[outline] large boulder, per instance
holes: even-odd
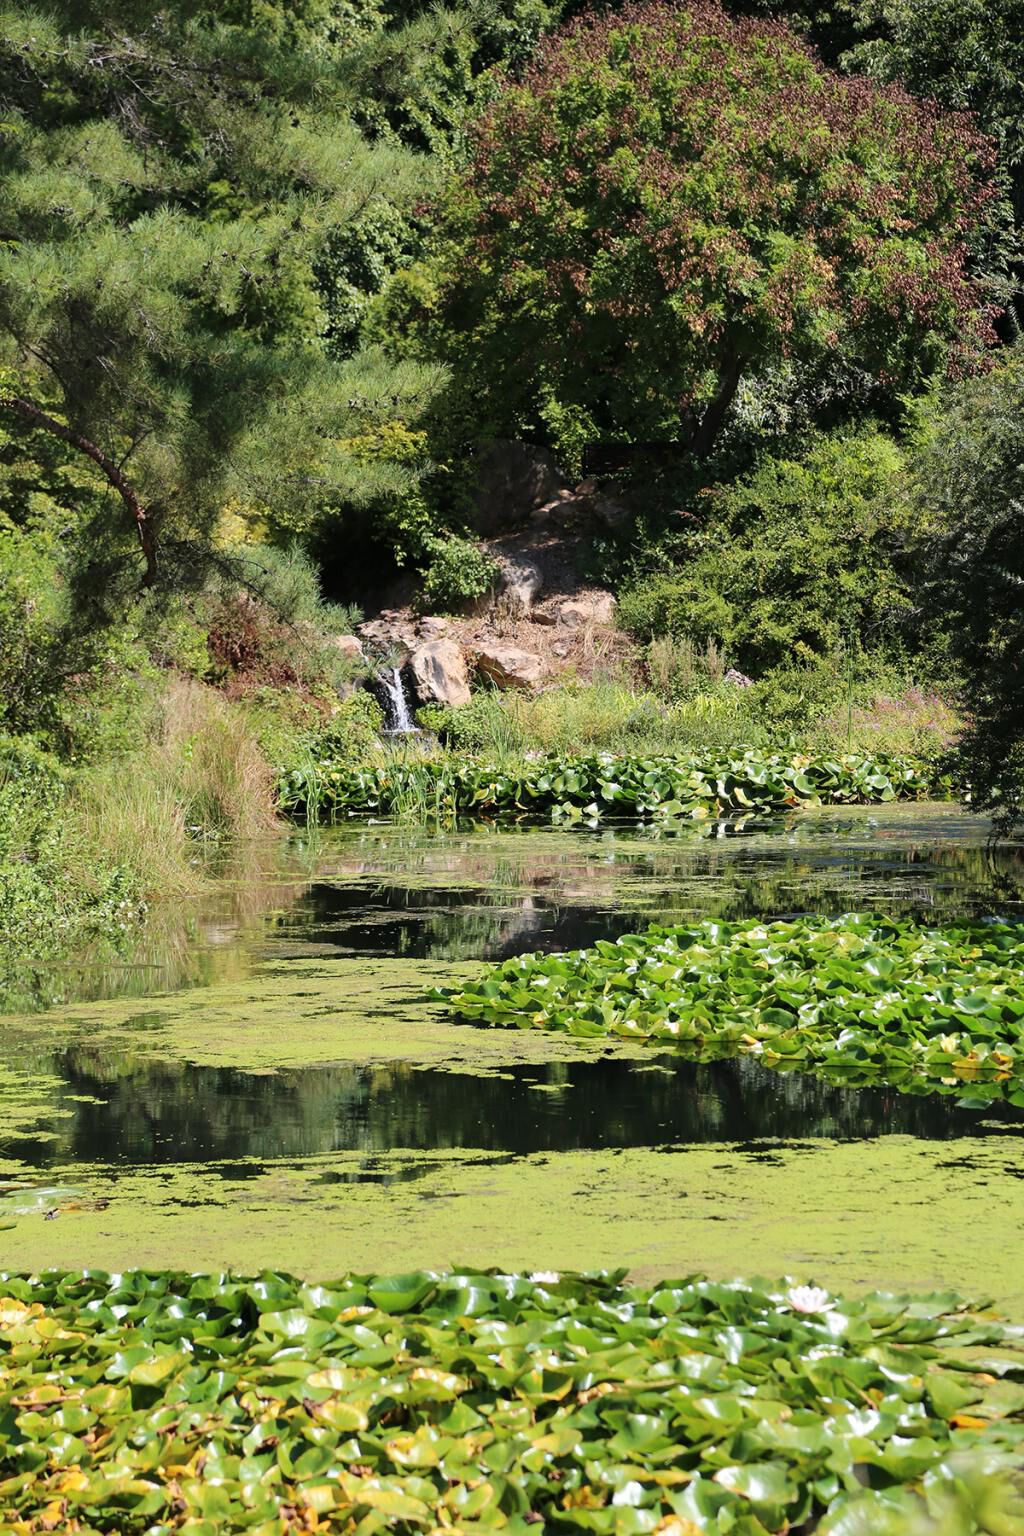
[[[342,655],[355,662],[364,663],[366,659],[360,639],[356,635],[347,634],[331,636],[331,643]]]
[[[454,639],[440,638],[418,645],[411,653],[409,664],[418,704],[436,703],[449,707],[459,707],[468,703],[471,697],[467,667],[461,648]]]
[[[569,628],[578,628],[589,624],[608,625],[614,622],[615,598],[610,592],[596,591],[562,603],[558,611],[559,623]]]
[[[544,664],[540,655],[514,647],[488,642],[476,644],[476,662],[478,670],[499,689],[532,689],[538,685],[544,675]]]
[[[525,614],[529,612],[543,585],[543,577],[540,567],[534,562],[520,555],[508,555],[500,557],[501,573],[501,595],[516,613]]]

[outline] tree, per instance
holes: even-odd
[[[32,429],[43,429],[94,464],[108,489],[104,516],[115,557],[123,563],[126,533],[139,547],[145,583],[193,570],[229,495],[271,508],[330,494],[360,495],[407,478],[392,466],[357,463],[345,451],[345,438],[411,407],[433,387],[436,369],[388,363],[373,350],[339,362],[323,342],[330,323],[317,279],[317,260],[332,237],[376,208],[409,204],[430,181],[426,160],[383,135],[372,141],[354,124],[344,60],[375,21],[336,0],[200,8],[183,0],[160,9],[110,2],[65,6],[56,21],[14,4],[0,11],[0,74],[3,80],[0,144],[0,410]]]
[[[442,203],[434,310],[438,343],[485,398],[507,398],[506,416],[547,419],[570,412],[598,432],[635,438],[668,438],[705,457],[717,439],[741,381],[789,359],[806,366],[860,368],[893,390],[918,383],[942,365],[963,366],[990,336],[989,318],[967,268],[965,243],[992,199],[990,146],[965,117],[915,102],[899,89],[837,76],[780,23],[729,19],[713,0],[686,0],[681,6],[643,5],[583,16],[543,43],[521,82],[507,78],[469,132],[467,162]]]
[[[961,766],[975,810],[995,813],[1002,831],[1024,819],[1024,697],[1020,661],[1024,646],[1024,351],[1018,345],[999,368],[940,396],[930,407],[914,465],[916,495],[927,522],[925,583],[928,616],[934,629],[944,631],[963,680],[963,702],[969,725],[960,747]]]

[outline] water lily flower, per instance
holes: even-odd
[[[811,1315],[826,1312],[834,1309],[836,1303],[831,1300],[827,1291],[817,1286],[794,1286],[786,1294],[786,1298],[793,1311]]]

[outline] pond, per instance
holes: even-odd
[[[426,990],[476,973],[482,960],[583,945],[663,921],[876,910],[944,920],[987,912],[1020,915],[1024,858],[1017,848],[989,856],[984,825],[945,805],[796,813],[775,823],[651,829],[478,826],[445,833],[366,821],[253,849],[193,913],[160,913],[136,955],[34,973],[11,995],[0,1047],[0,1250],[3,1267],[152,1265],[253,1270],[269,1265],[324,1278],[347,1270],[404,1270],[457,1263],[539,1269],[629,1266],[642,1279],[701,1272],[721,1277],[786,1274],[832,1286],[930,1289],[946,1286],[1024,1308],[1024,1253],[1018,1236],[1024,1187],[1024,1111],[1006,1103],[968,1109],[951,1097],[840,1087],[801,1073],[772,1073],[749,1058],[697,1064],[642,1046],[476,1027],[453,1021]]]

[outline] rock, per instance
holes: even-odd
[[[468,703],[471,697],[466,663],[461,649],[454,639],[439,638],[419,645],[412,651],[409,664],[417,700],[421,704],[437,703],[450,707],[459,707]]]
[[[353,660],[362,662],[366,659],[360,639],[356,635],[336,635],[331,637],[331,643],[340,653]]]
[[[447,634],[449,627],[449,621],[445,618],[438,616],[430,616],[420,619],[418,627],[419,634],[423,640],[436,640]]]
[[[539,528],[557,527],[563,529],[579,526],[589,518],[591,510],[590,500],[568,492],[561,492],[553,499],[533,509],[530,514],[530,521]]]
[[[513,647],[489,643],[476,645],[476,663],[479,671],[500,689],[531,689],[541,681],[544,669],[543,660],[538,654]]]
[[[589,623],[607,625],[614,622],[615,600],[612,594],[607,592],[597,592],[561,603],[558,613],[559,622],[565,627],[577,628]]]
[[[540,568],[536,563],[520,556],[508,555],[501,557],[501,594],[513,610],[523,614],[528,613],[543,584],[543,576]]]
[[[401,665],[418,643],[416,632],[412,624],[406,620],[393,615],[383,614],[377,618],[363,623],[357,626],[360,638],[375,652],[398,659]]]
[[[530,614],[530,619],[532,623],[542,626],[551,627],[557,625],[557,617],[554,613],[539,609],[533,609]]]
[[[609,494],[597,493],[588,498],[593,517],[606,528],[615,531],[623,527],[631,515],[629,508],[621,501]]]
[[[754,686],[753,680],[735,668],[728,668],[724,674],[724,681],[739,687],[746,688]]]
[[[477,523],[482,532],[496,532],[519,525],[533,510],[556,498],[565,483],[551,454],[536,445],[510,440],[497,440],[489,445],[479,458],[476,495]]]

